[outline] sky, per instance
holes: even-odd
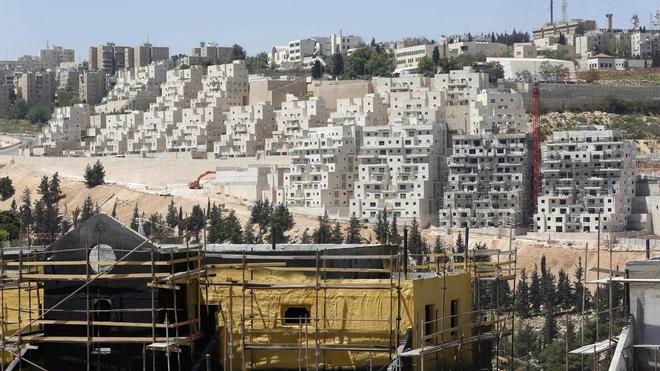
[[[0,0],[0,60],[13,59],[25,54],[35,55],[48,44],[76,49],[76,60],[86,59],[88,47],[113,41],[118,45],[135,46],[149,39],[154,46],[170,46],[170,54],[187,53],[201,41],[212,41],[224,45],[241,44],[250,55],[269,50],[274,45],[285,45],[289,40],[313,36],[325,36],[340,32],[362,36],[368,42],[372,37],[379,41],[394,40],[409,36],[424,36],[432,40],[448,34],[510,31],[514,28],[527,31],[549,20],[549,0],[333,0],[329,1],[307,0],[116,0],[102,2],[91,0]],[[595,19],[599,27],[604,27],[606,12],[614,13],[614,27],[629,28],[632,14],[639,14],[642,26],[649,23],[649,13],[660,7],[660,0],[568,0],[568,18]],[[555,19],[560,17],[560,0],[555,0]]]

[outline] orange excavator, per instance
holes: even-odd
[[[215,174],[215,171],[205,171],[205,172],[199,175],[196,180],[193,181],[188,184],[189,189],[202,189],[200,182],[202,178],[203,178],[208,175]]]

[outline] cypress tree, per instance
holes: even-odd
[[[172,198],[168,207],[166,218],[166,222],[167,224],[170,228],[174,228],[178,225],[179,221],[179,220],[176,207]]]
[[[525,318],[529,317],[530,311],[530,291],[527,280],[527,274],[524,268],[521,271],[520,278],[517,284],[516,292],[516,296],[515,311],[521,318]]]
[[[84,201],[83,205],[79,219],[79,223],[82,223],[89,219],[89,218],[95,214],[94,208],[94,204],[92,200],[90,195],[88,195]]]
[[[275,243],[286,243],[288,239],[285,233],[294,227],[294,222],[293,217],[286,205],[281,203],[274,206],[269,216],[269,242],[275,241]]]
[[[312,238],[309,234],[308,232],[308,228],[306,228],[303,232],[300,238],[300,243],[303,244],[310,244],[313,242]]]
[[[389,243],[396,246],[400,245],[402,238],[399,232],[397,223],[397,219],[396,215],[393,215],[392,221],[390,226],[389,239]]]
[[[339,222],[336,222],[332,231],[331,238],[331,242],[335,244],[340,244],[342,243],[344,238],[342,232]]]
[[[564,309],[570,309],[574,301],[573,297],[571,285],[568,276],[562,268],[561,268],[558,274],[557,293],[557,299],[561,308]]]
[[[256,242],[256,236],[254,235],[254,231],[252,223],[246,222],[244,227],[243,230],[243,243],[250,244],[255,244]]]
[[[536,264],[533,273],[532,271],[529,290],[529,300],[532,312],[532,313],[536,314],[540,313],[540,308],[542,300],[541,295],[541,288],[537,265]]]
[[[413,218],[411,222],[410,230],[408,236],[408,247],[411,256],[415,257],[415,261],[421,261],[422,259],[421,255],[424,253],[424,249],[423,242],[417,219]]]
[[[136,203],[134,207],[131,219],[130,228],[134,230],[134,231],[138,231],[139,227],[139,223],[138,220],[140,217],[140,215],[137,203]]]
[[[332,232],[327,211],[326,211],[323,216],[318,217],[319,225],[313,233],[312,237],[315,244],[319,244],[330,243],[332,236]]]
[[[377,216],[377,220],[375,232],[377,241],[382,244],[386,244],[388,242],[389,232],[389,222],[387,218],[387,210],[386,208],[381,212],[380,210]]]
[[[115,200],[111,214],[111,215],[113,218],[117,218],[117,203]]]
[[[243,242],[243,232],[239,221],[236,215],[235,210],[231,209],[228,215],[225,219],[223,225],[224,233],[228,241],[233,244],[239,244]]]
[[[222,209],[220,208],[214,203],[210,208],[209,219],[209,226],[207,236],[207,241],[210,243],[222,243],[225,239],[222,228]]]
[[[353,214],[350,219],[348,229],[347,228],[345,243],[350,244],[358,244],[362,242],[362,239],[360,235],[361,223],[359,219]]]
[[[550,346],[557,335],[557,324],[555,316],[555,306],[550,306],[546,309],[545,313],[543,329],[543,335],[544,347]]]

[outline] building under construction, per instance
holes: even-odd
[[[383,245],[213,245],[199,244],[159,245],[104,214],[95,215],[51,245],[2,249],[0,298],[2,302],[2,368],[45,370],[78,369],[96,370],[343,369],[498,369],[511,362],[509,336],[513,319],[511,310],[496,303],[484,309],[475,294],[484,282],[515,279],[515,250],[471,250],[467,252],[409,256],[407,248]]]

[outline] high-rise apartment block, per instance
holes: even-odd
[[[82,102],[92,105],[100,103],[105,94],[106,88],[106,77],[104,71],[95,70],[97,71],[83,71],[79,76],[79,96]]]
[[[73,49],[65,49],[60,46],[53,46],[53,49],[44,49],[40,50],[40,59],[46,68],[54,68],[59,67],[61,63],[74,62],[75,60],[75,53]]]
[[[621,131],[615,130],[592,130],[582,130],[559,132],[553,134],[552,140],[542,145],[542,189],[538,201],[537,212],[534,216],[535,230],[543,232],[595,232],[601,226],[603,231],[617,232],[626,230],[631,209],[631,202],[635,194],[636,170],[636,151],[634,143],[623,139]]]
[[[17,93],[25,100],[28,105],[35,105],[39,104],[48,107],[52,107],[55,96],[55,76],[54,72],[48,71],[43,72],[26,72],[21,75],[17,82]]]

